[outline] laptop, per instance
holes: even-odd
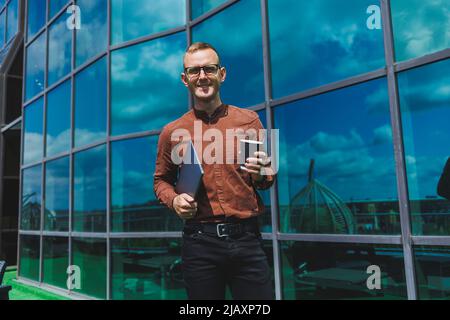
[[[188,157],[190,153],[190,157],[189,162],[183,161],[179,170],[178,180],[175,187],[175,191],[179,194],[186,193],[195,198],[198,190],[201,183],[204,172],[199,160],[197,153],[191,140],[190,142],[189,140],[187,150],[191,150],[187,155]]]

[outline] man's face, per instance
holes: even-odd
[[[182,81],[196,99],[207,101],[213,100],[219,93],[221,83],[225,80],[226,74],[226,70],[222,67],[213,74],[208,74],[201,68],[199,75],[190,75],[186,72],[182,73],[181,77]],[[216,53],[210,49],[202,49],[204,50],[199,50],[191,54],[186,54],[184,61],[184,67],[186,68],[210,66],[211,65],[219,65],[219,59]]]

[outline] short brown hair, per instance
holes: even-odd
[[[188,47],[183,57],[183,63],[184,65],[184,61],[187,54],[191,54],[196,52],[197,51],[201,50],[210,49],[214,51],[217,55],[219,60],[219,66],[220,64],[220,57],[218,52],[217,51],[211,44],[203,42],[195,42]]]

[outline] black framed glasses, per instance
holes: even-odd
[[[220,69],[220,65],[218,64],[209,64],[211,65],[199,66],[185,68],[185,72],[189,78],[198,77],[199,77],[200,73],[202,69],[206,75],[216,75],[219,69]]]

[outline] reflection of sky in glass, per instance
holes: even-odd
[[[382,30],[368,30],[366,23],[369,16],[366,12],[367,8],[372,4],[380,5],[378,0],[348,0],[344,1],[324,0],[307,1],[289,0],[269,0],[269,14],[273,91],[274,97],[279,97],[295,93],[310,88],[380,68],[384,66],[384,51]]]
[[[42,168],[41,164],[36,166],[23,170],[22,183],[22,201],[21,224],[20,228],[24,230],[40,230],[40,219],[41,197],[42,186],[41,185]]]
[[[417,57],[450,47],[450,2],[447,0],[435,0],[431,1],[415,0],[396,0],[391,2],[392,17],[394,34],[395,51],[397,60],[405,60]]]
[[[191,0],[191,13],[192,19],[194,19],[203,14],[226,2],[226,0]]]
[[[81,29],[76,30],[76,65],[78,66],[85,62],[88,59],[106,50],[107,42],[107,1],[103,0],[78,0],[77,4],[82,12]]]
[[[7,22],[7,26],[6,43],[10,40],[15,36],[18,31],[18,4],[17,0],[12,0],[8,5]]]
[[[180,80],[180,75],[183,69],[182,59],[186,45],[186,37],[184,32],[173,35],[112,52],[111,87],[112,129],[112,134],[115,135],[162,128],[166,124],[180,116],[188,110],[188,100],[187,90]]]
[[[437,184],[447,159],[450,155],[450,128],[449,124],[450,114],[450,59],[438,63],[400,73],[398,76],[400,103],[402,111],[402,116],[406,162],[408,177],[409,194],[411,199],[423,199],[428,196],[437,196]]]
[[[160,208],[167,215],[172,214],[161,206],[155,196],[153,190],[153,175],[155,168],[156,155],[158,138],[157,136],[114,142],[112,146],[112,170],[111,174],[112,184],[112,229],[115,231],[122,231],[130,225],[134,228],[139,228],[139,231],[152,231],[153,230],[141,230],[145,227],[144,223],[150,223],[156,216],[151,212],[156,208]],[[138,231],[133,229],[128,231]]]
[[[75,136],[74,138],[76,147],[88,144],[106,138],[106,123],[107,119],[106,104],[106,87],[107,83],[106,64],[106,58],[102,58],[75,76],[75,105],[74,116]]]
[[[44,229],[52,231],[68,231],[69,205],[69,187],[70,183],[69,176],[69,157],[64,157],[64,158],[51,161],[46,164],[45,200]]]
[[[388,99],[386,85],[386,81],[381,79],[293,103],[274,109],[275,127],[280,129],[280,163],[278,179],[280,204],[285,206],[308,182],[308,171],[311,159],[315,160],[314,177],[334,192],[345,202],[370,199],[375,200],[397,199],[397,195]]]
[[[106,149],[105,144],[101,146],[81,152],[75,154],[74,163],[74,230],[88,232],[104,232],[106,228]]]
[[[36,0],[32,1],[28,1],[28,40],[38,31],[43,27],[45,23],[46,11],[46,0]]]
[[[71,123],[70,125],[71,87],[71,82],[68,80],[50,92],[47,97],[47,127],[46,156],[49,157],[68,150],[70,149],[71,138],[70,131]]]
[[[72,30],[68,29],[66,23],[67,18],[64,14],[56,20],[50,27],[49,32],[49,41],[48,64],[48,85],[51,85],[71,71],[71,64]]]
[[[159,32],[164,30],[181,26],[185,24],[186,12],[186,7],[185,0],[155,0],[151,1],[145,0],[112,0],[112,33],[111,37],[112,44],[115,44]]]
[[[45,33],[42,33],[31,45],[27,47],[26,74],[26,100],[28,100],[39,93],[44,89],[44,74],[45,64],[46,50]]]
[[[6,11],[4,11],[4,12],[0,14],[0,48],[2,48],[5,42],[4,42],[5,40],[4,35],[5,31],[6,15]]]
[[[208,19],[192,29],[193,42],[206,42],[212,44],[217,50],[221,58],[221,64],[227,68],[227,78],[223,84],[221,90],[221,99],[226,103],[243,107],[259,104],[264,101],[263,55],[262,50],[262,42],[260,8],[260,0],[249,0],[236,3],[224,11]]]
[[[50,12],[49,19],[50,19],[57,13],[61,10],[63,6],[69,2],[68,0],[51,0],[49,1],[50,5]]]
[[[43,98],[41,98],[24,108],[25,121],[24,144],[23,148],[24,156],[23,163],[26,164],[37,161],[41,160],[43,156]]]

